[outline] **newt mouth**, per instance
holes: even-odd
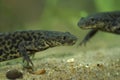
[[[94,26],[87,26],[83,25],[85,26],[79,26],[79,28],[84,29],[96,29],[96,28],[95,24]]]

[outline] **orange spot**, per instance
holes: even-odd
[[[42,70],[35,71],[33,74],[39,75],[47,73],[46,72],[46,70],[44,69],[40,69]]]

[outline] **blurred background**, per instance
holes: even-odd
[[[20,30],[49,30],[64,31],[68,31],[82,38],[86,35],[89,30],[81,30],[77,25],[77,23],[82,16],[86,16],[93,13],[99,12],[114,11],[118,11],[120,8],[120,0],[0,0],[0,32],[8,32]],[[111,43],[112,39],[114,43],[115,42],[116,42],[115,47],[118,43],[117,40],[119,41],[118,35],[111,34],[111,35],[107,33],[101,33],[103,32],[97,34],[100,36],[96,36],[95,40],[98,41],[98,40],[103,42],[104,45],[104,40]],[[110,40],[111,38],[111,41]],[[94,44],[94,41],[93,42]]]

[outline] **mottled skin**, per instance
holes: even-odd
[[[98,13],[91,15],[90,15],[86,17],[82,17],[78,23],[78,26],[82,29],[91,29],[89,33],[88,31],[88,33],[85,37],[80,44],[80,45],[85,44],[86,44],[87,41],[89,41],[89,39],[93,37],[98,31],[102,31],[116,34],[120,34],[120,11],[115,11],[117,12],[104,12]]]
[[[72,45],[76,42],[77,38],[73,35],[68,32],[64,32],[52,31],[34,30],[32,31],[18,31],[10,33],[0,33],[0,62],[9,60],[21,57],[23,57],[23,61],[26,61],[28,66],[31,65],[33,66],[33,64],[30,58],[29,59],[29,55],[34,54],[36,52],[42,51],[47,49],[50,48],[57,46],[64,45]]]

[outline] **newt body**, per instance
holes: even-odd
[[[23,61],[26,61],[27,63],[27,65],[33,65],[33,64],[30,58],[29,59],[29,55],[31,55],[35,53],[36,52],[42,51],[47,49],[50,48],[57,46],[66,45],[71,45],[75,44],[75,43],[77,39],[76,37],[68,32],[51,31],[36,30],[30,31],[18,31],[10,33],[1,33],[0,36],[0,62],[9,60],[21,57],[23,57]]]

